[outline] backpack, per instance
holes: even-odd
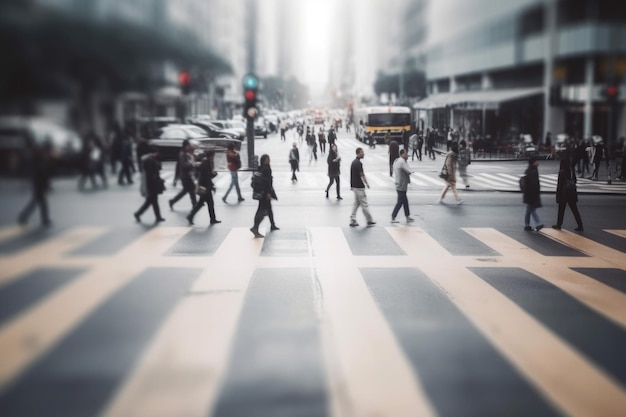
[[[527,176],[525,175],[521,177],[520,176],[519,183],[520,191],[523,193],[525,193],[527,188]]]
[[[261,199],[264,193],[265,185],[265,179],[260,171],[253,172],[251,179],[251,187],[253,191],[253,199],[257,200]]]

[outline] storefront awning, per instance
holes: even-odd
[[[511,89],[499,90],[477,91],[468,91],[464,92],[435,94],[428,97],[413,105],[413,109],[432,109],[448,107],[478,109],[496,109],[500,103],[530,97],[536,95],[542,94],[544,90],[543,87],[534,87],[532,88]]]

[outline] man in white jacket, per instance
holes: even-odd
[[[407,223],[415,220],[410,217],[409,205],[407,195],[407,188],[410,181],[410,176],[412,173],[407,162],[408,154],[406,150],[402,149],[400,152],[400,157],[395,160],[393,164],[393,168],[395,179],[395,183],[397,194],[397,202],[392,213],[392,223],[398,223],[396,217],[401,207],[402,207],[403,205]]]

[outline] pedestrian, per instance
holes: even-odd
[[[459,197],[456,186],[456,175],[458,164],[458,158],[457,154],[458,150],[458,144],[453,143],[450,151],[446,156],[442,170],[442,174],[447,171],[447,176],[442,176],[446,184],[441,193],[438,203],[443,204],[443,200],[448,190],[451,189],[457,204],[464,204],[463,200]]]
[[[328,141],[329,146],[331,146],[336,143],[337,138],[336,134],[334,130],[331,125],[328,131],[327,139]]]
[[[241,194],[240,188],[238,180],[238,171],[242,166],[240,154],[236,151],[234,146],[232,143],[227,146],[226,158],[227,160],[227,167],[230,173],[231,177],[231,182],[229,187],[226,192],[222,198],[222,200],[225,204],[228,196],[231,191],[234,187],[237,193],[238,198],[238,202],[246,201]]]
[[[193,147],[189,141],[190,140],[184,140],[178,157],[179,176],[183,188],[175,197],[169,200],[169,206],[171,210],[174,210],[174,204],[180,200],[186,194],[188,194],[190,198],[192,207],[196,205],[197,201],[195,191],[195,184],[192,176],[194,168],[200,164],[194,162]]]
[[[150,151],[150,146],[148,142],[145,138],[139,138],[138,143],[137,141],[136,154],[137,163],[139,170],[139,172],[142,172],[143,168],[142,161],[143,156],[149,153]]]
[[[281,141],[286,141],[286,136],[287,126],[284,120],[280,122],[280,133]]]
[[[391,130],[387,130],[384,135],[384,142],[386,145],[390,145],[391,139]]]
[[[537,209],[542,206],[540,192],[540,184],[538,170],[539,160],[537,156],[530,156],[528,166],[524,176],[521,180],[520,185],[524,184],[522,188],[523,196],[523,201],[526,205],[526,210],[524,220],[525,227],[524,228],[525,231],[540,231],[544,226],[541,222],[538,214]],[[530,219],[532,215],[536,227],[534,228],[530,226]]]
[[[565,158],[560,161],[560,168],[558,176],[556,194],[556,201],[558,204],[558,208],[557,223],[551,227],[557,230],[561,230],[563,222],[566,206],[569,205],[577,223],[575,230],[580,232],[584,231],[582,220],[577,205],[578,200],[575,179],[572,175],[569,159]]]
[[[298,180],[296,175],[296,171],[299,171],[299,162],[300,160],[299,151],[297,147],[297,143],[293,141],[292,148],[289,153],[289,161],[291,168],[292,174],[291,181],[293,182],[297,182]]]
[[[253,198],[258,200],[258,207],[254,219],[254,225],[250,230],[254,235],[255,238],[263,238],[264,236],[258,232],[258,228],[263,219],[266,215],[268,216],[271,224],[271,231],[279,230],[275,223],[271,202],[272,199],[278,200],[273,185],[273,181],[272,172],[270,164],[270,159],[269,155],[265,154],[261,156],[258,172],[253,177],[253,183],[257,177],[260,184],[261,185],[257,188],[253,186]]]
[[[42,226],[47,227],[51,226],[46,195],[50,189],[50,180],[52,175],[53,165],[53,158],[52,145],[50,141],[46,141],[41,147],[37,147],[34,143],[30,143],[31,151],[31,159],[29,164],[32,190],[32,195],[30,200],[18,216],[18,222],[21,226],[25,226],[35,207],[39,206],[41,221]]]
[[[112,174],[117,174],[117,162],[120,161],[122,150],[122,145],[123,139],[122,130],[119,124],[115,122],[112,127],[110,138],[110,161]]]
[[[351,165],[350,175],[351,187],[355,198],[352,211],[350,218],[350,226],[355,227],[359,226],[356,220],[356,214],[359,207],[361,207],[366,218],[367,226],[372,226],[376,224],[372,216],[369,211],[367,197],[365,191],[365,187],[370,188],[364,173],[363,166],[361,161],[364,157],[364,152],[362,148],[358,147],[356,150],[356,156]]]
[[[407,150],[403,149],[400,152],[400,156],[394,162],[393,168],[395,176],[395,184],[397,195],[397,202],[392,212],[391,221],[393,223],[398,223],[396,217],[401,207],[403,207],[407,223],[415,221],[410,216],[409,204],[407,196],[407,189],[410,182],[410,176],[412,173],[407,162],[408,156]]]
[[[124,136],[122,143],[122,149],[120,157],[120,161],[122,166],[118,176],[118,185],[125,185],[124,178],[125,176],[127,184],[133,184],[131,171],[132,159],[132,145],[128,136]]]
[[[321,153],[324,154],[325,154],[326,148],[326,138],[324,133],[323,128],[320,127],[318,135],[319,144]]]
[[[436,144],[437,133],[435,129],[434,129],[429,132],[426,142],[426,151],[428,155],[429,159],[435,160],[436,159],[434,150],[435,142]]]
[[[326,189],[326,198],[329,198],[329,191],[334,182],[336,184],[336,188],[337,200],[342,200],[340,193],[340,167],[341,157],[338,153],[336,144],[333,144],[330,148],[329,153],[327,158],[328,168],[329,183]]]
[[[408,130],[404,129],[402,131],[402,139],[403,149],[408,152],[409,142],[409,134]]]
[[[304,142],[303,141],[303,127],[301,123],[298,123],[298,125],[296,129],[299,139],[300,143]]]
[[[221,223],[221,221],[217,220],[215,215],[213,194],[215,191],[215,187],[212,180],[217,174],[214,170],[214,151],[205,151],[199,167],[199,174],[197,187],[195,192],[199,197],[198,201],[193,207],[187,218],[189,226],[194,225],[193,220],[195,215],[202,207],[206,202],[210,218],[210,225]]]
[[[471,153],[470,149],[468,149],[466,141],[462,140],[460,143],[460,148],[458,158],[458,167],[459,175],[461,178],[466,189],[470,188],[469,181],[468,183],[467,167],[471,162]],[[453,144],[457,144],[454,141]]]
[[[419,160],[422,161],[422,150],[424,143],[424,139],[423,132],[421,132],[418,134],[417,143],[417,148]]]
[[[164,180],[160,177],[161,163],[157,160],[158,151],[155,147],[151,146],[149,152],[142,157],[143,172],[142,181],[141,192],[145,199],[143,204],[133,216],[138,223],[142,214],[146,211],[149,206],[152,206],[155,217],[155,222],[161,222],[166,220],[161,215],[158,200],[158,195],[163,193],[165,189]]]
[[[89,178],[93,189],[98,187],[95,177],[96,173],[101,176],[103,189],[107,187],[107,181],[106,176],[104,173],[104,163],[103,159],[104,155],[101,146],[98,145],[93,134],[87,134],[81,158],[81,175],[78,181],[78,187],[80,191],[84,190],[85,181]]]
[[[591,179],[598,180],[598,176],[599,168],[603,159],[604,149],[603,141],[601,141],[596,144],[594,148],[592,162],[594,165],[594,170],[590,178]]]
[[[411,154],[412,161],[414,161],[415,156],[417,156],[419,161],[421,159],[418,153],[418,137],[417,133],[414,133],[410,136],[409,141],[409,145],[412,153]]]
[[[400,156],[399,151],[399,146],[398,142],[394,141],[388,142],[389,146],[388,150],[389,160],[389,175],[393,177],[393,164],[398,157]]]

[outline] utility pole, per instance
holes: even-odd
[[[257,8],[257,0],[246,0],[246,26],[247,32],[246,40],[247,54],[248,74],[255,74],[256,62],[256,36]],[[255,154],[255,146],[254,142],[255,138],[254,131],[254,118],[257,116],[251,117],[247,114],[243,114],[247,121],[246,129],[248,157],[248,164],[249,168],[256,169],[257,161]]]

